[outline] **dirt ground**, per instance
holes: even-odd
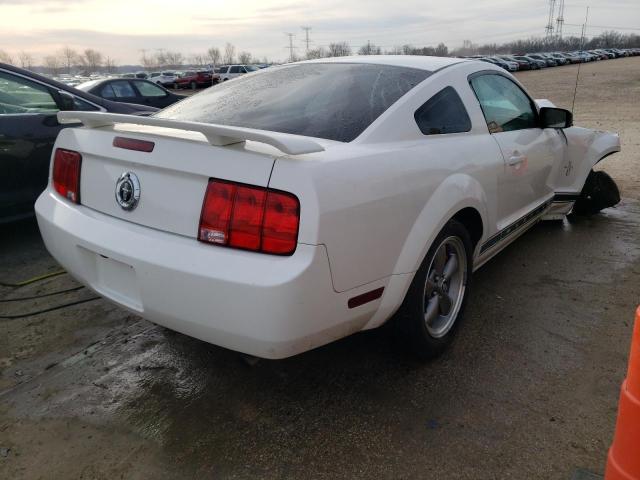
[[[619,388],[625,371],[634,311],[640,296],[640,210],[638,161],[640,148],[640,57],[589,64],[582,66],[576,102],[576,124],[620,132],[624,151],[602,163],[620,185],[624,199],[619,206],[594,217],[539,224],[476,274],[464,325],[453,345],[443,357],[426,365],[409,361],[388,340],[384,330],[362,333],[285,361],[261,361],[253,366],[238,354],[159,328],[100,299],[44,314],[0,321],[0,479],[331,478],[446,479],[569,479],[578,467],[602,473],[615,422]],[[0,282],[13,282],[60,269],[44,249],[34,220],[0,228]],[[20,288],[0,287],[0,316],[29,312],[93,296],[84,289],[37,300],[5,301],[74,287],[76,283],[65,274]],[[577,66],[517,74],[536,98],[548,98],[560,106],[570,107]]]

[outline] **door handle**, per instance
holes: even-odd
[[[522,163],[526,160],[526,156],[521,154],[518,152],[513,152],[513,153],[509,158],[507,162],[508,166],[513,166],[518,165]]]

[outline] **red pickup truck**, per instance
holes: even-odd
[[[194,89],[199,88],[205,88],[214,85],[219,82],[219,75],[213,74],[209,71],[205,70],[199,71],[188,71],[184,72],[177,77],[175,81],[175,89],[186,88]]]

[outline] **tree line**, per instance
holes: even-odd
[[[304,56],[298,56],[291,52],[290,60],[313,59],[354,55],[378,55],[385,54],[408,55],[451,56],[489,55],[549,51],[571,51],[580,49],[611,48],[640,48],[640,34],[625,34],[615,31],[606,31],[589,39],[572,36],[551,39],[538,37],[534,37],[507,42],[500,44],[494,43],[476,44],[469,40],[464,41],[462,47],[450,50],[443,42],[434,47],[426,46],[419,47],[407,44],[384,49],[380,46],[370,42],[355,49],[346,41],[335,42],[308,50]],[[17,65],[27,69],[42,67],[50,74],[70,73],[81,70],[90,73],[102,71],[113,74],[118,68],[117,62],[111,57],[91,48],[78,51],[67,46],[56,53],[42,57],[40,65],[36,65],[36,58],[28,52],[20,51],[15,57],[0,48],[0,62]],[[204,67],[231,64],[272,63],[267,57],[259,59],[247,51],[238,51],[232,43],[226,43],[223,49],[214,46],[201,53],[186,56],[180,52],[166,49],[157,49],[151,53],[143,49],[139,64],[146,70],[177,69],[186,66]]]

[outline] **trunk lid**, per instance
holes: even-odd
[[[119,125],[99,128],[72,128],[63,130],[55,146],[79,151],[82,156],[80,191],[80,201],[82,205],[108,215],[151,228],[196,238],[203,200],[208,181],[212,177],[259,186],[267,186],[275,158],[282,153],[271,146],[253,142],[240,143],[224,146],[212,146],[200,133],[148,126],[130,125]],[[118,203],[116,187],[119,178],[126,173],[135,176],[139,184],[139,199],[134,209],[126,210]],[[136,151],[112,146],[116,136],[153,142],[154,146],[151,152]]]

